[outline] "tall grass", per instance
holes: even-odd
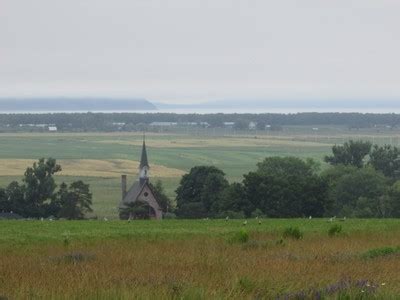
[[[242,221],[185,221],[169,220],[160,222],[100,222],[96,221],[80,222],[0,222],[0,295],[12,299],[41,298],[74,299],[78,298],[105,299],[238,299],[249,298],[272,299],[282,295],[295,295],[304,291],[328,291],[333,298],[339,297],[334,288],[340,282],[351,282],[350,289],[342,291],[351,295],[362,294],[357,282],[372,283],[377,287],[371,297],[391,298],[400,293],[400,281],[398,274],[400,263],[396,255],[387,255],[384,260],[363,259],[361,254],[371,249],[400,245],[400,227],[397,221],[377,221],[349,220],[346,224],[346,235],[332,239],[326,233],[330,225],[320,220],[293,220],[276,220],[266,221],[260,226],[255,222],[249,221],[245,231],[251,236],[248,243],[227,243],[227,238],[242,230]],[[276,244],[287,226],[298,227],[304,234],[303,239]],[[252,242],[259,243],[261,247],[243,247]],[[67,236],[69,241],[64,245]]]

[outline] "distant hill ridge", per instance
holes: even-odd
[[[400,99],[361,99],[357,98],[353,99],[337,98],[339,99],[264,99],[227,99],[195,103],[179,104],[175,104],[156,102],[152,102],[160,109],[224,109],[228,108],[233,109],[257,109],[306,109],[310,111],[321,109],[329,111],[340,111],[344,109],[352,109],[356,112],[362,109],[383,109],[381,108],[393,109],[400,108]]]
[[[43,112],[74,112],[81,111],[85,112],[92,111],[140,111],[147,110],[145,111],[157,110],[156,106],[146,99],[128,98],[86,98],[82,97],[78,98],[50,97],[46,98],[0,98],[0,112],[5,112],[9,111],[16,112],[22,111]]]

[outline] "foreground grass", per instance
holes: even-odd
[[[348,220],[341,223],[344,232],[334,237],[327,236],[332,223],[325,220],[262,220],[261,226],[256,220],[248,220],[247,226],[242,225],[243,221],[199,220],[194,221],[176,220],[127,222],[81,221],[72,222],[62,221],[0,221],[0,296],[13,298],[48,298],[65,299],[84,298],[123,299],[178,299],[209,298],[226,299],[230,298],[293,299],[321,294],[329,299],[347,295],[352,298],[367,299],[395,299],[400,294],[399,257],[396,253],[366,257],[365,253],[386,247],[397,248],[400,244],[400,222],[396,220]],[[281,237],[287,227],[296,227],[304,234],[301,240]],[[249,239],[234,239],[241,232],[247,232]]]

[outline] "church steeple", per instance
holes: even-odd
[[[150,166],[149,166],[147,154],[145,140],[145,136],[143,136],[143,143],[142,147],[141,158],[139,168],[140,172],[139,173],[139,179],[141,184],[142,184],[146,181],[148,181],[149,176],[148,172],[149,173]]]
[[[142,148],[141,159],[139,168],[141,169],[146,166],[147,167],[149,168],[148,159],[147,154],[145,141],[145,137],[143,137],[143,143]]]

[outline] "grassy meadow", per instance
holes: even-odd
[[[80,179],[90,184],[93,195],[94,214],[101,220],[106,217],[111,221],[0,221],[0,299],[251,299],[399,299],[400,291],[399,263],[400,251],[400,222],[396,220],[373,220],[279,219],[247,220],[247,226],[240,220],[175,220],[126,222],[117,220],[117,205],[120,199],[120,175],[126,173],[131,182],[136,179],[143,135],[132,133],[78,133],[36,134],[20,133],[16,134],[0,134],[0,186],[5,187],[11,180],[20,180],[25,168],[41,157],[55,157],[63,167],[63,172],[56,176],[57,182],[69,182]],[[275,135],[254,133],[228,135],[169,133],[148,134],[146,138],[151,169],[152,180],[161,179],[168,194],[172,199],[181,176],[195,165],[211,164],[223,169],[230,181],[241,180],[243,174],[256,168],[256,164],[267,156],[290,155],[313,158],[322,163],[323,156],[329,153],[332,145],[350,139],[368,139],[373,142],[398,144],[400,136],[395,132],[377,137],[370,132],[341,134],[332,129],[321,129],[318,134],[298,127]],[[300,239],[296,239],[294,234],[285,234],[288,228],[299,229]]]
[[[292,155],[300,157],[311,157],[321,162],[322,169],[325,165],[322,161],[323,156],[329,153],[332,145],[351,139],[362,139],[381,144],[388,143],[397,145],[400,141],[400,132],[396,131],[379,132],[371,130],[351,131],[338,127],[322,127],[316,132],[308,127],[287,127],[281,132],[270,133],[266,132],[247,132],[243,133],[227,132],[215,132],[211,130],[196,130],[192,132],[185,131],[178,133],[150,133],[146,136],[152,180],[162,180],[167,193],[173,200],[181,176],[192,167],[198,165],[214,165],[222,169],[230,181],[240,181],[243,174],[255,169],[256,164],[268,156],[283,156]],[[28,166],[41,157],[55,157],[64,169],[57,177],[57,182],[65,181],[69,182],[79,179],[89,183],[94,197],[93,202],[94,214],[101,218],[105,217],[112,219],[117,217],[116,207],[120,199],[120,174],[127,174],[131,183],[136,179],[142,141],[142,133],[19,133],[11,134],[0,133],[0,186],[5,187],[10,181],[20,179]]]
[[[331,222],[322,219],[260,220],[251,219],[245,226],[241,220],[175,220],[127,222],[119,221],[0,221],[0,298],[7,299],[182,299],[398,299],[400,292],[400,279],[398,272],[400,265],[400,222],[396,220],[335,220]],[[289,227],[298,228],[303,235],[300,240],[284,235],[284,230]],[[341,226],[342,231],[330,237],[328,232],[334,225]]]

